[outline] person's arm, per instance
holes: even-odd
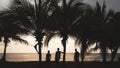
[[[61,51],[60,51],[60,53],[65,53]]]

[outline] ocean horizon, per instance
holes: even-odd
[[[38,54],[36,53],[7,53],[6,56],[7,61],[12,62],[20,62],[33,61],[38,61]],[[100,53],[91,53],[93,54],[86,55],[85,60],[86,61],[102,61],[102,57],[101,57]],[[66,61],[75,61],[73,60],[74,56],[74,53],[66,53]],[[52,61],[56,60],[54,59],[55,57],[55,53],[51,53],[51,61]],[[46,55],[46,53],[42,53],[42,61],[45,61]],[[118,61],[119,56],[120,58],[120,53],[118,53],[115,58],[114,61]],[[107,56],[107,61],[111,61],[110,60],[111,56],[110,58],[110,53],[108,53]],[[60,61],[62,61],[62,58],[63,54],[61,54],[61,58]],[[0,53],[0,59],[2,57],[2,53]]]

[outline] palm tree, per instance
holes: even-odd
[[[93,24],[92,26],[93,22],[91,21],[95,20],[93,18],[93,10],[90,5],[85,6],[87,7],[83,7],[86,8],[83,13],[80,20],[75,24],[74,24],[72,28],[73,33],[73,37],[74,35],[76,37],[75,44],[76,45],[81,45],[80,49],[81,48],[80,50],[81,54],[81,61],[84,62],[85,55],[87,51],[87,50],[91,44],[93,44],[95,42],[92,37],[93,37],[92,30],[92,28]]]
[[[51,20],[53,24],[56,24],[50,27],[53,28],[49,31],[53,33],[47,35],[49,36],[46,37],[45,44],[48,45],[48,44],[51,39],[52,38],[57,35],[61,37],[62,38],[61,42],[63,46],[64,50],[63,48],[63,62],[65,62],[66,54],[66,43],[69,35],[71,35],[71,29],[72,25],[76,23],[81,17],[80,15],[82,14],[83,6],[84,4],[80,2],[75,2],[78,0],[70,0],[67,4],[66,0],[62,0],[62,5],[57,7],[55,11],[51,17],[50,22]],[[53,23],[54,22],[56,23]]]
[[[108,40],[107,32],[105,26],[107,21],[108,15],[107,17],[108,14],[106,12],[106,7],[105,2],[104,0],[103,5],[102,7],[97,1],[96,5],[95,14],[94,13],[95,17],[95,21],[96,19],[94,26],[96,26],[96,28],[93,28],[97,30],[95,31],[94,31],[96,35],[95,34],[96,38],[96,39],[99,44],[97,46],[99,45],[101,52],[101,54],[103,58],[103,62],[106,62],[106,58],[107,48],[107,40],[108,42],[107,38]]]
[[[36,0],[32,1],[34,2],[33,6],[29,1],[29,0],[28,1],[24,0],[16,0],[18,1],[15,0],[15,3],[18,4],[16,5],[22,9],[22,10],[19,11],[21,12],[17,11],[20,16],[23,14],[25,14],[26,17],[32,19],[32,20],[34,27],[34,34],[33,35],[35,36],[37,43],[35,46],[35,48],[39,55],[39,60],[41,63],[42,55],[42,48],[41,50],[42,46],[42,42],[45,35],[45,29],[47,28],[46,25],[47,21],[48,23],[47,19],[49,16],[49,12],[52,13],[51,9],[53,9],[50,7],[54,6],[52,2],[55,0],[48,0],[44,1],[40,0]],[[39,45],[38,49],[37,50],[37,45]]]
[[[111,31],[111,35],[112,41],[110,41],[110,43],[109,47],[111,51],[111,61],[113,62],[114,59],[116,54],[117,54],[118,49],[120,44],[119,41],[119,33],[120,35],[119,30],[120,28],[119,27],[120,23],[119,25],[120,19],[119,21],[120,15],[119,11],[118,13],[117,11],[116,14],[115,12],[110,21],[111,24],[112,22],[111,26],[112,24],[113,28],[112,30],[114,31]]]
[[[84,62],[85,55],[87,51],[87,49],[90,47],[88,46],[95,42],[92,37],[93,37],[92,33],[93,19],[94,21],[93,15],[94,11],[92,7],[91,6],[87,4],[88,5],[84,6],[84,8],[80,18],[72,27],[72,35],[76,37],[75,44],[76,45],[82,45],[80,46],[81,58],[81,62]]]
[[[99,48],[101,50],[101,54],[103,58],[103,62],[106,62],[106,54],[108,50],[108,47],[111,51],[111,60],[112,62],[115,56],[119,46],[118,47],[119,43],[119,40],[118,42],[119,34],[118,36],[119,32],[116,30],[120,27],[116,27],[120,24],[116,24],[115,21],[114,16],[115,18],[114,12],[113,10],[109,10],[107,14],[106,10],[106,6],[104,1],[103,6],[104,7],[100,6],[100,4],[98,3],[96,4],[97,6],[95,11],[93,15],[95,15],[94,19],[97,21],[94,21],[93,28],[94,26],[93,30],[94,28],[93,32],[93,36],[94,34],[93,39],[96,40],[97,45],[96,46],[95,50],[97,50]]]
[[[84,59],[84,56],[86,52],[86,51],[88,48],[89,47],[88,44],[95,43],[97,43],[96,47],[99,48],[100,48],[103,59],[103,62],[107,61],[106,60],[106,56],[108,44],[108,42],[109,44],[108,39],[110,39],[110,34],[108,34],[108,30],[109,31],[106,26],[107,24],[108,26],[108,21],[111,16],[110,15],[111,11],[110,10],[107,14],[106,11],[106,7],[105,2],[104,0],[102,7],[97,1],[96,3],[96,7],[92,9],[93,8],[88,9],[91,11],[89,11],[85,14],[83,16],[79,22],[78,23],[80,24],[75,24],[77,25],[73,27],[75,27],[74,30],[75,28],[74,32],[76,30],[77,37],[76,42],[79,44],[81,44],[81,59],[83,63]]]
[[[100,24],[100,27],[97,26],[98,29],[96,30],[99,32],[95,32],[96,36],[96,39],[100,44],[96,46],[100,48],[103,59],[103,62],[106,62],[106,57],[108,49],[109,47],[111,50],[111,60],[112,62],[115,56],[119,46],[118,47],[119,43],[119,40],[118,42],[119,36],[118,34],[120,33],[116,30],[118,29],[115,22],[114,18],[114,14],[115,14],[113,10],[110,9],[107,13],[106,10],[106,6],[104,1],[103,6],[104,7],[100,7],[99,3],[98,5],[100,11],[98,12],[100,12],[99,15],[101,15],[96,17],[97,18],[98,17],[98,19],[96,19],[100,22],[99,26]]]
[[[20,22],[16,22],[19,20],[15,19],[16,18],[14,14],[15,13],[13,13],[10,11],[7,12],[5,12],[1,13],[0,19],[0,23],[2,27],[1,26],[0,33],[0,38],[1,38],[5,39],[3,40],[4,42],[4,46],[5,44],[3,55],[1,60],[2,62],[6,62],[6,51],[8,44],[10,41],[10,39],[16,41],[18,41],[25,44],[28,44],[26,40],[24,40],[19,36],[21,35],[28,34],[29,30],[28,31],[25,27],[24,29],[24,26],[20,26],[18,23]]]

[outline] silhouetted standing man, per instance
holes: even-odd
[[[78,53],[77,49],[75,49],[74,58],[74,59],[75,62],[79,62],[79,51]]]
[[[50,62],[51,58],[51,55],[49,49],[48,52],[46,55],[46,62]]]
[[[58,63],[59,63],[60,58],[61,54],[61,50],[60,52],[58,47],[55,55],[55,62]]]

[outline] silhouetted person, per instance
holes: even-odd
[[[55,62],[58,63],[59,63],[60,58],[61,54],[61,50],[60,52],[58,47],[55,55]]]
[[[75,62],[79,62],[79,51],[78,53],[77,49],[75,49],[74,58],[74,59]]]
[[[46,55],[46,62],[50,62],[51,58],[51,55],[49,49],[48,52]]]

